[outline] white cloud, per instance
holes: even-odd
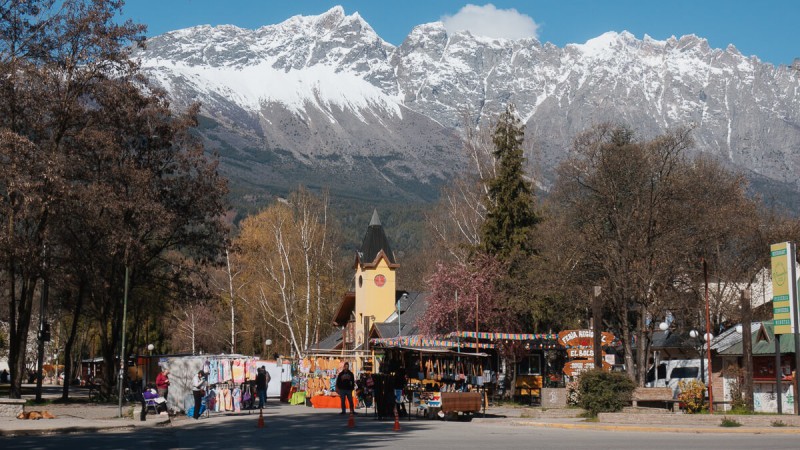
[[[531,17],[521,13],[514,9],[498,9],[492,4],[481,6],[468,4],[453,16],[443,16],[441,19],[448,33],[467,30],[474,35],[496,38],[514,39],[531,38],[538,38],[538,26]]]

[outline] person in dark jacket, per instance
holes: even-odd
[[[256,389],[259,399],[259,409],[265,407],[266,403],[266,396],[268,384],[271,378],[264,365],[257,369],[256,381]]]
[[[350,410],[351,414],[355,414],[353,397],[352,394],[354,388],[355,378],[353,373],[349,369],[349,363],[345,362],[343,369],[338,375],[336,381],[336,390],[340,397],[341,405],[341,414],[345,414],[346,410],[345,399],[349,400]]]

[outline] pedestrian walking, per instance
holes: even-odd
[[[346,408],[345,399],[349,401],[350,410],[351,414],[355,414],[353,396],[352,396],[355,380],[353,373],[349,369],[349,363],[345,361],[343,369],[338,375],[336,379],[336,390],[340,397],[341,405],[341,414],[346,414]]]
[[[256,389],[258,396],[259,400],[259,404],[258,408],[260,409],[266,406],[266,396],[268,384],[271,379],[271,377],[269,373],[263,365],[258,368],[256,378]]]
[[[197,420],[200,416],[200,411],[203,399],[207,385],[205,374],[201,369],[194,377],[192,383],[192,391],[194,399],[194,403],[193,418]]]

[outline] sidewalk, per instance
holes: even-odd
[[[524,426],[550,428],[556,428],[570,430],[617,431],[651,433],[674,433],[717,434],[787,434],[800,435],[800,428],[794,427],[752,427],[748,426],[732,427],[724,427],[717,425],[651,424],[642,425],[593,422],[587,422],[582,419],[568,419],[530,420],[523,419],[510,422],[515,426]]]
[[[588,421],[579,415],[583,412],[578,409],[549,409],[506,406],[500,406],[487,409],[485,417],[480,413],[475,415],[472,421],[483,426],[517,426],[551,428],[571,430],[622,431],[630,432],[659,433],[793,434],[800,434],[800,427],[797,416],[758,416],[691,415],[656,412],[626,412],[600,415],[599,421]],[[148,415],[145,422],[139,420],[138,407],[123,406],[123,418],[118,418],[119,408],[113,404],[73,403],[25,407],[25,411],[46,410],[55,415],[57,419],[23,420],[12,418],[0,418],[0,436],[40,435],[141,429],[166,426],[181,426],[196,423],[184,415],[172,416]],[[290,415],[325,414],[328,410],[317,410],[282,404],[272,403],[269,408],[269,414]],[[220,423],[244,419],[255,421],[258,413],[243,411],[239,413],[212,414],[213,422]],[[720,427],[723,416],[743,423],[742,427]],[[775,427],[770,424],[778,420],[788,426]],[[130,414],[132,407],[134,411],[133,419]]]
[[[56,416],[56,419],[23,420],[12,417],[0,417],[0,436],[10,436],[96,432],[103,430],[135,429],[169,425],[171,417],[164,415],[148,415],[145,422],[139,420],[138,407],[134,410],[135,420],[130,417],[131,406],[123,405],[123,415],[128,414],[128,417],[118,418],[119,410],[118,405],[86,403],[73,403],[71,404],[52,404],[37,406],[26,406],[24,411],[47,411]]]
[[[110,404],[92,403],[88,401],[87,392],[84,388],[75,388],[71,390],[70,397],[74,403],[52,403],[40,405],[28,405],[24,407],[25,412],[38,411],[47,411],[56,417],[52,419],[24,420],[13,417],[0,417],[0,436],[12,436],[75,433],[86,433],[107,430],[132,429],[145,428],[168,425],[171,417],[149,414],[144,422],[139,420],[140,405],[122,405],[122,412],[123,418],[118,417],[120,410],[118,404]],[[61,397],[61,385],[43,385],[42,399],[53,401]],[[34,398],[33,394],[35,385],[29,384],[23,384],[23,400],[30,400]]]
[[[680,413],[667,413],[660,410],[629,410],[617,413],[601,413],[596,421],[590,421],[580,416],[584,412],[579,409],[552,409],[513,407],[498,407],[487,410],[487,418],[482,418],[480,414],[476,415],[475,422],[487,424],[495,423],[505,425],[582,430],[640,432],[649,433],[715,433],[738,434],[800,434],[800,417],[792,415],[744,415],[707,414],[691,415]],[[743,426],[727,427],[720,426],[724,418],[738,422]],[[780,422],[782,426],[773,426],[774,422]]]

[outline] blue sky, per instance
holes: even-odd
[[[470,2],[446,0],[354,0],[350,1],[296,0],[127,0],[123,16],[148,25],[148,35],[153,36],[172,30],[203,24],[231,24],[246,28],[255,28],[280,22],[294,15],[317,15],[336,5],[342,5],[348,15],[357,11],[383,39],[398,46],[415,25],[446,19],[451,26],[484,27],[489,34],[492,27],[504,31],[533,35],[543,42],[551,42],[561,47],[569,43],[582,43],[607,31],[629,31],[640,39],[646,34],[661,41],[675,35],[694,34],[707,39],[713,48],[723,48],[732,43],[742,54],[758,56],[762,61],[777,64],[790,64],[794,58],[800,57],[800,0],[659,0],[553,0],[527,1],[497,0],[490,2],[471,2],[478,8],[462,9]]]

